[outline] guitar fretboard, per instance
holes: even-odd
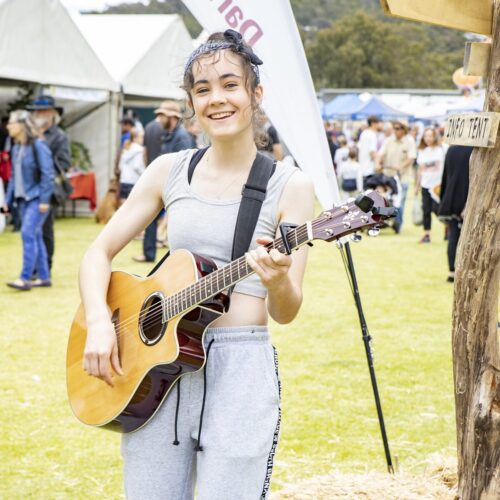
[[[231,287],[238,282],[246,278],[254,273],[253,269],[248,265],[244,255],[221,268],[200,279],[191,285],[171,295],[164,300],[165,311],[167,320],[184,313],[195,306]],[[294,250],[309,242],[307,223],[290,230],[287,234],[287,238],[290,244],[291,249]],[[274,248],[282,253],[286,252],[282,237],[277,239],[265,246],[270,250]]]

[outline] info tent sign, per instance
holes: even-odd
[[[479,113],[462,113],[449,116],[446,123],[443,140],[447,143],[453,145],[461,145],[488,148],[492,148],[495,146],[500,118],[500,113],[490,112],[483,112]]]

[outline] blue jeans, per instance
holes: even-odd
[[[408,187],[408,183],[401,183],[402,191],[400,205],[397,215],[395,219],[395,222],[399,224],[399,229],[401,229],[403,222],[403,218],[406,199],[407,195]]]
[[[39,278],[45,280],[50,278],[47,253],[42,234],[42,227],[49,212],[41,213],[39,210],[39,201],[37,198],[30,201],[21,201],[20,206],[22,217],[21,233],[23,248],[23,266],[20,278],[26,281],[30,280],[36,265]]]

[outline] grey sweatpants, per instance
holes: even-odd
[[[125,490],[128,500],[186,500],[194,498],[195,484],[198,500],[255,500],[267,498],[280,422],[280,390],[276,357],[266,326],[209,328],[205,335],[205,348],[212,341],[206,367],[206,398],[200,443],[203,451],[194,451],[198,436],[203,395],[203,370],[181,377],[179,411],[177,423],[179,445],[173,445],[177,391],[174,387],[157,413],[150,422],[136,432],[123,435],[122,444]]]

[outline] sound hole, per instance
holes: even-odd
[[[163,294],[160,292],[155,292],[147,298],[141,310],[140,331],[140,335],[143,342],[147,345],[152,345],[158,342],[164,334],[167,324],[168,323],[162,324],[162,312]]]

